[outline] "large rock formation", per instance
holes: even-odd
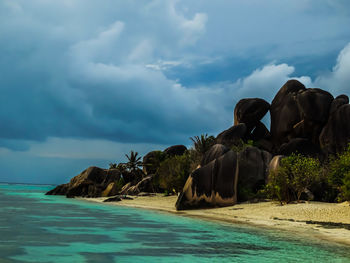
[[[117,195],[119,191],[118,186],[119,185],[115,182],[110,182],[112,183],[109,183],[105,189],[101,194],[102,197],[105,197]]]
[[[175,146],[171,146],[165,149],[163,152],[167,155],[171,157],[172,156],[179,155],[183,155],[187,149],[187,147],[183,145],[173,145]]]
[[[350,111],[349,98],[345,95],[341,95],[335,98],[328,92],[318,89],[308,89],[297,80],[289,80],[283,85],[274,98],[271,104],[259,98],[242,99],[238,102],[234,111],[234,126],[220,133],[216,138],[216,144],[203,155],[200,166],[189,177],[175,205],[178,210],[206,206],[219,206],[232,205],[239,201],[249,200],[249,193],[255,193],[267,180],[267,168],[269,163],[271,172],[279,166],[282,156],[297,152],[307,156],[318,157],[321,161],[326,154],[335,154],[341,152],[350,142]],[[143,170],[131,171],[124,164],[117,169],[106,170],[95,167],[91,167],[72,179],[69,183],[58,186],[46,194],[65,195],[69,197],[79,196],[92,197],[121,194],[135,195],[141,192],[153,192],[153,176],[160,164],[164,159],[178,155],[183,155],[187,149],[184,145],[174,145],[162,151],[154,151],[147,154],[143,159]],[[262,117],[270,110],[271,117],[270,132],[261,121]],[[118,193],[121,176],[126,184]],[[249,147],[245,144],[252,139],[254,147]],[[243,149],[238,154],[231,149]],[[282,154],[272,158],[272,154]]]
[[[251,198],[258,190],[262,188],[265,183],[268,173],[268,169],[272,156],[269,152],[260,150],[256,147],[250,147],[247,147],[238,153],[239,164],[238,185],[237,189],[238,197],[238,201],[245,201]]]
[[[349,97],[346,95],[343,94],[338,96],[332,101],[329,114],[331,117],[333,113],[337,111],[340,106],[347,104],[349,104]]]
[[[336,98],[337,107],[332,108],[333,111],[329,118],[327,123],[323,129],[320,137],[320,141],[321,147],[325,149],[328,153],[333,154],[341,152],[345,149],[350,142],[350,104],[343,104],[342,106]]]
[[[152,151],[148,153],[143,157],[143,172],[147,175],[154,174],[159,166],[160,162],[164,160],[165,156],[165,154],[161,151]]]
[[[274,142],[277,148],[282,144],[288,142],[294,138],[304,138],[310,140],[315,144],[319,144],[319,136],[323,127],[327,122],[333,97],[330,93],[319,89],[306,89],[305,86],[296,80],[289,80],[283,86],[272,101],[270,110],[271,114],[271,134]]]
[[[145,177],[135,185],[130,184],[130,183],[124,186],[122,190],[121,189],[120,194],[125,195],[137,195],[142,192],[154,192],[153,186],[152,184],[153,176],[149,176]]]
[[[218,144],[222,144],[227,146],[231,146],[241,142],[240,141],[244,138],[247,131],[247,128],[245,124],[244,123],[240,123],[240,124],[235,125],[228,129],[222,132],[216,137],[216,141]]]
[[[296,100],[296,96],[298,93],[306,90],[305,86],[297,80],[288,80],[282,87],[278,92],[274,98],[271,104],[270,112],[271,116],[271,126],[270,131],[275,144],[280,145],[285,142],[288,142],[293,135],[294,128],[301,120]]]
[[[266,127],[262,122],[258,121],[256,124],[254,129],[251,134],[249,138],[250,139],[254,141],[258,141],[264,139],[265,139],[269,140],[271,136],[269,131]]]
[[[177,210],[181,210],[190,208],[206,206],[223,206],[232,205],[237,202],[237,197],[238,163],[237,154],[231,150],[204,166],[194,171],[187,180],[182,192],[179,196],[175,206]]]
[[[232,205],[239,201],[244,201],[248,199],[247,193],[252,193],[257,191],[265,183],[268,171],[268,166],[272,157],[270,153],[262,151],[255,147],[247,147],[238,154],[231,150],[222,154],[226,149],[219,145],[214,145],[209,151],[209,156],[214,157],[216,152],[218,157],[208,163],[200,168],[195,170],[189,177],[176,203],[176,208],[180,210],[205,206],[221,206]],[[236,197],[242,188],[245,192],[241,191],[240,200]]]
[[[225,146],[221,144],[215,144],[206,152],[202,158],[201,165],[202,166],[204,166],[214,160],[221,156],[230,150],[230,149]]]
[[[274,172],[275,172],[280,168],[281,164],[281,160],[282,160],[284,156],[282,155],[278,155],[274,156],[271,160],[269,164],[268,171],[269,173]],[[265,183],[269,182],[268,181],[268,178],[267,176]]]
[[[255,127],[259,121],[263,118],[268,111],[270,107],[270,104],[264,100],[259,98],[248,98],[246,99],[241,99],[236,105],[234,111],[234,125],[236,125],[240,123],[245,123],[249,130]]]
[[[292,139],[287,143],[282,144],[278,152],[279,155],[283,155],[287,156],[293,154],[291,153],[301,154],[305,156],[308,156],[322,159],[323,155],[323,152],[322,152],[320,147],[317,145],[311,142],[310,140],[302,138],[296,138]]]
[[[69,183],[67,184],[60,185],[55,188],[47,193],[47,195],[65,195],[68,197],[82,196],[83,197],[101,197],[103,192],[107,196],[107,192],[115,194],[112,190],[113,186],[110,185],[110,184],[119,180],[121,175],[119,170],[115,169],[103,169],[96,167],[89,167],[80,174],[71,179]]]

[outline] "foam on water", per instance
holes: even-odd
[[[0,184],[0,262],[135,262],[290,262],[350,262],[350,253],[348,247],[324,242],[317,242],[293,236],[288,236],[283,232],[208,222],[200,220],[137,209],[113,206],[106,204],[98,204],[57,196],[47,196],[43,194],[53,186],[16,185]]]

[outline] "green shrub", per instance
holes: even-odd
[[[122,176],[116,183],[117,192],[118,191],[120,191],[125,184],[125,182]]]
[[[175,156],[167,159],[161,163],[157,171],[156,176],[158,180],[159,185],[162,189],[168,192],[178,192],[182,191],[184,185],[191,171],[190,169],[191,165],[191,159],[188,153],[181,156]]]
[[[231,145],[230,149],[233,151],[238,153],[242,151],[246,148],[250,146],[252,146],[256,147],[256,142],[255,144],[253,140],[249,140],[246,142],[243,141],[245,140],[240,139],[236,141],[235,144]]]
[[[258,191],[253,191],[250,188],[243,185],[238,184],[237,187],[237,198],[239,201],[239,202],[252,200],[258,198],[258,199],[262,196],[258,195],[260,194],[260,190]]]
[[[190,171],[197,169],[201,162],[202,156],[201,154],[200,154],[195,150],[191,148],[192,149],[188,149],[185,154],[189,160],[190,164]]]
[[[282,204],[282,200],[283,201],[288,203],[294,200],[299,201],[302,194],[313,184],[319,180],[319,176],[321,171],[320,164],[318,160],[310,157],[306,157],[299,154],[293,154],[289,156],[282,159],[280,167],[276,171],[272,171],[269,176],[269,182],[266,187],[265,190],[267,194],[270,198],[279,200]]]
[[[338,191],[329,183],[328,174],[329,176],[329,168],[328,163],[324,163],[320,170],[319,179],[312,183],[310,187],[310,191],[312,192],[314,196],[314,200],[325,202],[334,202],[336,199],[338,195]]]
[[[265,193],[267,197],[273,199],[277,199],[282,204],[283,201],[288,203],[291,201],[290,190],[290,180],[286,171],[284,168],[280,167],[279,169],[275,171],[271,171],[269,175],[269,181],[264,190],[263,193]]]
[[[343,180],[345,175],[350,172],[350,144],[349,146],[344,152],[340,154],[335,157],[330,158],[329,165],[329,181],[331,185],[339,189],[344,184]]]
[[[350,201],[350,172],[348,172],[344,175],[343,184],[341,187],[342,199],[345,201]]]
[[[285,158],[290,162],[289,164],[291,168],[290,170],[292,178],[291,183],[293,189],[297,196],[297,200],[299,201],[302,193],[309,189],[312,184],[319,179],[320,169],[320,164],[318,160],[310,157],[305,157],[301,155],[293,155],[289,158]]]

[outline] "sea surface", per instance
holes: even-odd
[[[60,196],[47,196],[43,194],[54,186],[6,184],[0,184],[0,262],[57,262],[61,263],[124,262],[252,262],[350,262],[350,248],[323,241],[308,240],[283,232],[209,222],[196,219],[133,208],[118,207],[107,204],[99,204],[81,200],[70,199]]]

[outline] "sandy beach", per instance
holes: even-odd
[[[123,200],[119,202],[111,202],[106,204],[112,205],[133,207],[167,212],[184,216],[196,217],[206,220],[218,221],[235,224],[245,224],[258,226],[262,228],[272,228],[292,232],[299,235],[304,235],[343,244],[350,245],[350,207],[348,202],[336,204],[332,203],[312,202],[308,202],[295,204],[281,205],[277,202],[246,203],[228,207],[180,211],[176,211],[174,204],[176,203],[177,196],[164,196],[159,194],[155,196],[147,196],[133,197],[133,200]],[[107,198],[84,198],[84,200],[96,202],[102,202]]]

